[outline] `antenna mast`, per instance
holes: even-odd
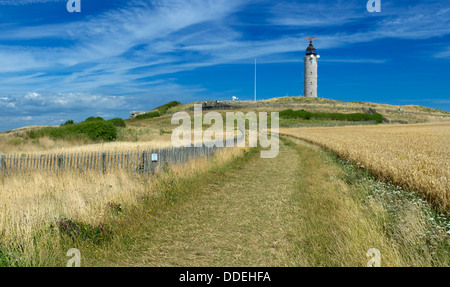
[[[254,100],[256,103],[256,57],[255,59],[255,76],[254,91]]]

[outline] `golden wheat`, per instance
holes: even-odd
[[[434,123],[432,124],[397,125],[337,127],[280,129],[280,134],[290,135],[324,147],[334,152],[340,157],[345,158],[368,170],[382,180],[390,181],[399,185],[419,191],[435,206],[444,210],[450,210],[450,189],[449,185],[450,165],[450,123]]]

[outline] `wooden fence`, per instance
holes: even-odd
[[[103,173],[114,170],[121,169],[147,173],[151,173],[167,164],[174,164],[186,162],[193,158],[204,156],[209,157],[213,155],[220,147],[225,145],[226,141],[220,145],[216,144],[204,144],[198,147],[191,146],[156,149],[150,149],[139,151],[101,152],[75,153],[33,155],[27,154],[16,154],[0,155],[0,174],[2,178],[6,176],[22,173],[38,171],[59,172],[75,170],[86,171],[102,171]],[[246,137],[241,128],[242,135],[229,139],[235,143]]]
[[[208,147],[204,145],[200,147],[188,147],[153,149],[149,149],[141,151],[100,152],[32,155],[26,154],[19,155],[13,154],[0,156],[0,168],[2,176],[6,176],[21,173],[37,171],[62,172],[71,170],[98,171],[106,172],[119,169],[123,169],[132,171],[151,172],[167,163],[172,164],[187,162],[192,158],[204,156],[209,157],[219,148],[215,147]]]

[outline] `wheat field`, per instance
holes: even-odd
[[[430,124],[396,125],[365,126],[309,128],[280,129],[280,134],[292,136],[321,146],[335,153],[341,158],[345,158],[363,168],[367,169],[379,179],[392,182],[403,187],[418,191],[433,205],[438,208],[446,211],[450,210],[450,187],[449,183],[450,169],[450,123],[432,123]]]

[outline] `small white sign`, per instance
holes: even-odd
[[[153,153],[152,156],[152,162],[157,162],[158,160],[158,154],[157,153]]]

